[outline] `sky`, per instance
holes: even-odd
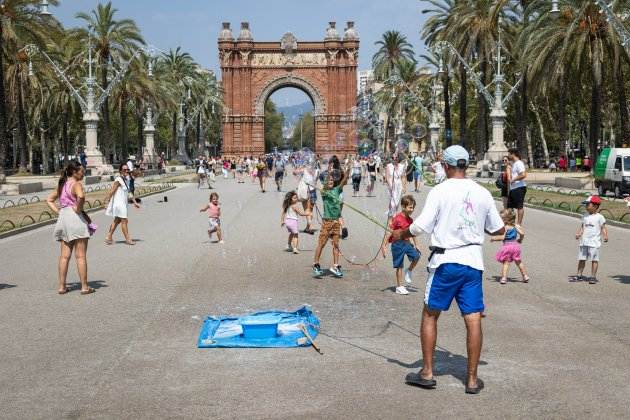
[[[214,71],[220,79],[220,68],[218,62],[217,39],[223,22],[231,22],[233,31],[236,37],[242,21],[248,21],[255,41],[278,41],[286,31],[291,31],[299,41],[312,41],[323,40],[328,21],[336,21],[338,31],[342,34],[346,21],[355,21],[355,26],[360,36],[359,69],[369,69],[372,55],[378,50],[374,44],[386,30],[395,29],[406,35],[409,42],[413,45],[418,56],[425,51],[419,34],[426,17],[420,12],[428,3],[418,0],[177,0],[112,0],[113,6],[118,9],[117,18],[132,18],[141,30],[146,42],[164,50],[181,46],[183,50],[189,52],[200,65]],[[83,22],[74,17],[78,11],[88,12],[96,7],[98,0],[60,0],[59,7],[51,7],[51,11],[66,27],[83,26]],[[272,98],[280,105],[303,103],[305,96],[289,89],[282,89]]]

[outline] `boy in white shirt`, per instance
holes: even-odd
[[[604,242],[608,242],[608,232],[605,219],[599,212],[599,208],[601,204],[601,198],[598,196],[590,196],[587,200],[582,203],[586,205],[587,213],[583,216],[581,225],[575,237],[579,240],[578,261],[577,275],[575,281],[585,280],[583,273],[586,264],[586,260],[590,259],[592,263],[591,271],[592,275],[589,279],[589,284],[596,284],[597,280],[596,276],[600,257],[599,252],[601,245],[602,235]]]

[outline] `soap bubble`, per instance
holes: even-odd
[[[408,153],[409,149],[409,143],[407,139],[402,136],[400,136],[395,145],[396,152],[403,153]]]
[[[335,135],[335,140],[337,148],[342,148],[345,146],[346,138],[346,133],[342,132],[336,132]]]

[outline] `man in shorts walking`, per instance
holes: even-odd
[[[481,315],[484,310],[482,283],[483,265],[482,247],[485,231],[495,235],[504,233],[504,225],[491,194],[472,180],[466,179],[466,171],[469,161],[469,153],[462,147],[457,145],[448,147],[444,152],[442,164],[446,172],[447,180],[437,185],[429,192],[422,213],[407,230],[395,230],[392,234],[393,240],[405,239],[426,232],[431,238],[431,253],[428,264],[429,274],[426,287],[420,332],[424,367],[418,372],[409,373],[406,377],[406,383],[428,389],[436,388],[437,383],[433,376],[433,359],[437,337],[437,322],[441,311],[447,311],[455,298],[467,328],[468,371],[465,389],[468,394],[478,394],[484,386],[483,381],[476,376],[482,345]]]
[[[527,176],[525,165],[521,159],[520,153],[517,148],[508,149],[508,157],[511,162],[510,169],[508,173],[510,177],[509,182],[508,204],[508,208],[517,210],[517,225],[522,225],[524,214],[524,203],[527,190],[525,180]]]

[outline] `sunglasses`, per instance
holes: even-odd
[[[121,172],[129,172],[129,169],[125,168],[121,170],[123,171]]]

